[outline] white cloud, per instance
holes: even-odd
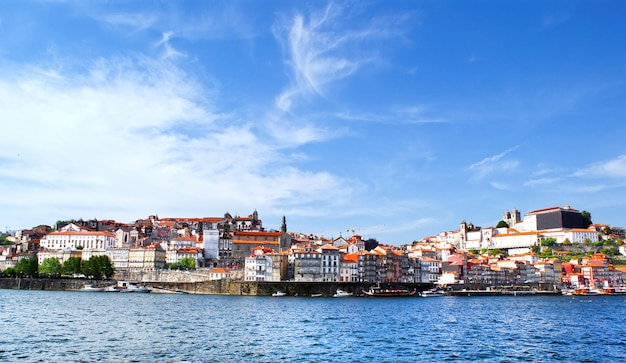
[[[246,121],[214,111],[215,100],[205,98],[215,92],[198,85],[192,78],[168,62],[138,58],[100,59],[82,74],[69,74],[56,70],[40,71],[46,67],[20,67],[5,70],[0,80],[0,119],[8,121],[3,124],[4,144],[0,152],[0,190],[5,207],[0,218],[15,229],[32,227],[17,223],[51,223],[60,218],[84,218],[103,217],[129,221],[154,213],[201,216],[218,215],[227,210],[248,213],[255,208],[270,210],[296,208],[306,202],[333,201],[340,195],[350,195],[350,189],[343,180],[324,172],[305,172],[291,165],[275,146],[275,140],[258,137]]]
[[[514,160],[507,160],[499,161],[505,156],[519,147],[518,145],[499,154],[485,158],[480,161],[473,164],[468,167],[468,170],[476,172],[476,177],[480,179],[484,178],[485,176],[494,172],[500,172],[511,171],[517,169],[519,162]]]
[[[114,25],[118,25],[130,27],[137,30],[143,30],[151,27],[157,22],[159,17],[155,14],[149,13],[112,13],[110,14],[106,14],[103,16],[103,20],[108,23]]]
[[[511,188],[509,185],[501,182],[493,181],[494,182],[490,182],[490,184],[494,189],[503,190],[510,190]]]
[[[529,180],[524,183],[525,186],[533,187],[538,186],[552,185],[560,180],[560,178],[545,177],[543,178],[538,178]]]
[[[177,50],[171,45],[170,41],[175,32],[170,31],[162,32],[162,36],[160,40],[157,44],[157,46],[162,46],[164,49],[164,58],[179,57],[185,57],[185,54]]]
[[[338,29],[339,24],[351,26],[348,15],[341,7],[331,4],[326,7],[322,13],[313,13],[307,20],[303,14],[296,14],[289,20],[275,27],[275,33],[278,39],[284,43],[289,55],[288,63],[293,77],[293,84],[282,92],[276,99],[276,106],[285,113],[292,109],[294,98],[311,94],[323,95],[325,85],[349,76],[359,69],[363,64],[374,61],[376,57],[364,50],[362,42],[366,40],[389,35],[384,29],[365,26],[360,29]]]
[[[602,178],[606,177],[617,178],[626,178],[626,155],[620,155],[614,159],[607,161],[594,164],[590,167],[578,170],[574,174],[575,176],[584,177],[593,177]]]

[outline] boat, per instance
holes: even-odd
[[[149,292],[153,294],[183,294],[183,292],[182,291],[167,289],[163,287],[154,287],[150,289]]]
[[[104,288],[98,287],[94,287],[94,286],[90,284],[85,284],[80,290],[80,291],[85,292],[104,292],[105,290]]]
[[[321,297],[324,295],[320,293],[315,293],[317,294],[311,294],[310,297]]]
[[[337,289],[336,293],[332,296],[335,297],[348,297],[353,296],[353,293],[345,291],[346,290]]]
[[[436,297],[445,296],[445,295],[444,291],[437,289],[429,289],[431,290],[427,290],[420,292],[420,296],[423,297]]]
[[[121,291],[123,292],[127,292],[146,293],[150,293],[151,291],[151,289],[144,286],[139,286],[131,284],[128,284],[124,290]]]
[[[119,288],[118,290],[116,286],[117,285],[111,285],[105,288],[104,289],[105,292],[120,292]]]
[[[373,286],[368,290],[362,290],[363,295],[367,297],[407,297],[412,296],[416,294],[416,290],[410,291],[406,289],[387,289],[381,288],[378,284],[377,286]]]
[[[286,295],[286,293],[281,291],[277,291],[272,294],[273,297],[281,297]]]

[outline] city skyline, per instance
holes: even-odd
[[[266,228],[278,229],[284,214],[289,230],[331,238],[351,231],[386,244],[399,245],[457,227],[462,219],[482,227],[495,226],[505,210],[518,209],[522,215],[533,210],[566,205],[590,212],[594,222],[624,227],[626,202],[615,197],[626,193],[626,152],[619,147],[626,128],[623,100],[626,92],[625,6],[618,1],[526,3],[492,1],[474,2],[239,2],[83,2],[27,1],[0,3],[0,109],[4,146],[0,151],[0,191],[3,195],[0,222],[3,229],[24,229],[62,219],[95,218],[129,222],[155,214],[164,217],[218,217],[228,213],[246,216],[257,210]]]

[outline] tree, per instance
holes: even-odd
[[[104,278],[109,278],[113,276],[115,271],[111,262],[107,255],[103,255],[89,257],[89,260],[85,260],[81,261],[81,272],[89,278],[100,279]]]
[[[62,267],[57,257],[51,257],[43,260],[41,265],[39,265],[38,270],[40,276],[51,277],[56,277],[60,276]]]
[[[543,258],[547,258],[552,256],[553,255],[553,251],[551,249],[547,248],[545,250],[540,252],[539,256]]]
[[[87,277],[87,278],[92,279],[92,278],[99,279],[99,271],[97,271],[95,261],[94,263],[93,256],[88,260],[81,260],[80,265],[80,269],[81,273]]]
[[[587,228],[593,223],[592,221],[590,212],[583,210],[581,213],[582,218],[583,222],[583,228]]]
[[[108,279],[112,277],[115,273],[115,270],[113,265],[108,256],[104,255],[100,255],[102,256],[96,256],[99,257],[99,261],[101,272],[104,277]]]
[[[15,277],[16,275],[16,273],[14,267],[9,267],[2,271],[2,275],[6,277]]]
[[[21,258],[15,266],[15,271],[17,275],[21,277],[28,276],[35,276],[37,273],[37,258]]]
[[[64,275],[69,275],[80,274],[81,272],[81,258],[77,257],[71,257],[65,261],[64,262],[61,269],[61,273]]]
[[[563,241],[563,245],[568,246],[570,246],[572,244],[570,240],[567,238]]]
[[[554,238],[550,237],[552,238],[547,238],[541,241],[541,246],[552,246],[556,245],[556,238]]]
[[[584,245],[586,246],[590,246],[592,242],[591,241],[589,238],[585,238],[583,242]]]
[[[184,259],[183,257],[179,263],[179,267],[182,269],[188,270],[191,269],[195,269],[196,267],[196,260],[193,258],[189,257],[185,257]]]
[[[509,226],[507,222],[503,220],[500,220],[496,226],[496,228],[508,228]]]

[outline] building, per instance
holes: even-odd
[[[164,269],[166,264],[166,253],[159,244],[154,243],[147,246],[134,247],[129,249],[129,256],[128,258],[129,270],[134,271]]]
[[[40,248],[47,250],[55,250],[76,249],[78,248],[87,249],[103,250],[116,247],[116,234],[104,231],[92,231],[74,224],[68,224],[58,231],[47,234],[40,241]]]
[[[581,212],[566,205],[565,207],[553,207],[531,211],[524,216],[523,225],[525,231],[534,231],[554,229],[577,228],[585,228]]]

